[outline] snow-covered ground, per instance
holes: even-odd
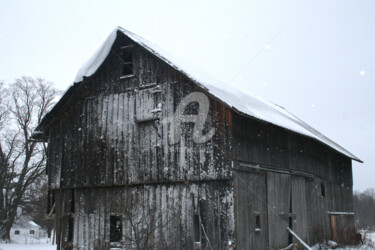
[[[44,250],[56,250],[56,245],[51,245],[51,243],[32,244],[27,245],[23,244],[11,243],[10,244],[0,243],[0,250],[39,250],[43,249]]]
[[[366,239],[363,245],[361,246],[352,247],[338,248],[341,250],[368,250],[375,249],[375,232],[370,232],[372,233],[366,233]]]
[[[37,240],[35,239],[22,239],[13,240],[17,242],[13,243],[0,243],[0,250],[37,250],[41,249],[46,250],[56,250],[56,245],[52,245],[50,240],[46,238],[42,238]]]
[[[54,250],[56,249],[56,245],[52,245],[50,240],[45,238],[30,243],[30,240],[28,240],[28,244],[25,244],[25,240],[23,240],[17,239],[19,243],[12,243],[8,244],[4,243],[0,243],[0,250],[37,250],[41,249],[46,250]],[[338,250],[370,250],[375,249],[375,232],[371,232],[373,233],[367,233],[366,236],[367,241],[363,246],[349,247],[350,246],[343,248],[335,248]]]
[[[350,246],[335,248],[335,250],[371,250],[375,249],[375,232],[366,232],[366,238],[364,244],[359,246]],[[314,250],[318,250],[323,249],[328,250],[331,248],[323,247],[319,248],[319,244],[316,245],[311,248]]]
[[[361,246],[354,247],[350,247],[338,248],[341,250],[366,250],[375,249],[375,232],[370,232],[372,233],[367,232],[366,235],[366,239],[363,245]]]

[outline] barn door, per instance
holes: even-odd
[[[234,178],[235,205],[236,213],[235,211],[236,231],[236,245],[238,250],[255,249],[268,249],[268,241],[267,232],[268,228],[267,217],[267,203],[265,199],[266,195],[266,172],[255,172],[235,171]]]
[[[309,242],[308,235],[308,224],[307,217],[308,219],[307,208],[306,185],[306,178],[299,176],[292,176],[292,203],[291,201],[292,206],[291,210],[295,217],[293,221],[293,230],[300,238],[306,242]],[[298,243],[294,237],[293,242]]]
[[[294,216],[291,210],[292,187],[291,182],[291,176],[288,174],[277,173],[271,172],[267,172],[267,194],[268,216],[269,248],[281,248],[287,246],[292,240],[286,228],[288,227],[292,227],[293,217]]]
[[[292,243],[297,243],[296,239],[292,237],[286,229],[288,227],[294,231],[302,240],[307,241],[308,239],[308,232],[306,194],[306,187],[305,178],[298,176],[293,176],[289,174],[271,172],[267,172],[267,192],[268,212],[269,234],[269,244],[270,248],[278,247],[280,248],[285,247]]]

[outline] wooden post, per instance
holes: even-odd
[[[330,222],[331,230],[332,240],[336,242],[337,240],[337,234],[336,219],[335,215],[332,215],[331,213],[330,218]]]

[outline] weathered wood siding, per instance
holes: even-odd
[[[122,246],[126,249],[135,249],[137,243],[142,243],[146,239],[135,240],[135,232],[140,233],[132,228],[135,224],[150,230],[141,236],[151,237],[149,248],[156,249],[193,249],[194,236],[193,219],[196,213],[200,214],[201,220],[204,230],[200,234],[203,248],[223,249],[228,245],[229,236],[233,236],[233,206],[231,194],[231,181],[213,181],[208,183],[195,183],[189,184],[179,183],[163,185],[141,185],[110,188],[81,188],[75,190],[73,240],[75,249],[109,249],[110,245],[109,239],[110,227],[109,219],[111,215],[118,215],[122,216],[123,234]],[[62,245],[68,240],[69,230],[68,215],[62,217],[57,226],[62,238],[58,238],[58,242]],[[63,190],[58,199],[61,205],[60,209],[70,210],[71,201],[70,194],[71,190]],[[60,215],[64,211],[58,211]]]
[[[322,178],[330,182],[352,184],[352,178],[351,159],[348,158],[334,151],[316,140],[298,134],[271,124],[253,119],[249,119],[236,114],[233,117],[233,159],[254,163],[277,168],[287,169],[309,173]]]
[[[264,172],[265,178],[266,191],[260,196],[263,203],[267,204],[268,214],[268,248],[286,247],[291,241],[286,230],[287,226],[291,227],[302,239],[311,244],[324,239],[332,238],[328,212],[332,211],[347,212],[352,212],[352,175],[351,160],[316,141],[279,127],[253,119],[247,119],[234,113],[232,123],[232,137],[233,149],[232,153],[235,167],[234,174],[235,183],[243,171],[250,171],[247,178],[249,182],[253,181],[251,171]],[[243,210],[243,205],[235,199],[235,210],[236,218],[253,216],[255,209]],[[258,202],[256,197],[240,188],[235,188],[233,197],[243,197],[256,203]],[[250,231],[251,236],[246,238],[237,236],[237,246],[242,248],[251,244],[251,239],[257,235],[254,231]],[[349,215],[339,226],[344,231],[355,225]],[[236,224],[236,232],[247,226],[248,221],[237,219]],[[289,218],[293,218],[290,224]]]
[[[266,196],[267,194],[266,187],[266,174],[262,172],[258,172],[236,171],[234,175],[234,196],[235,218],[235,224],[236,246],[238,250],[257,249],[267,249],[268,245],[268,216]],[[260,230],[257,230],[256,220],[256,216],[260,216]]]
[[[230,137],[231,111],[213,99],[210,99],[210,109],[206,124],[206,129],[215,128],[216,132],[212,140],[202,144],[196,144],[191,138],[192,130],[194,124],[182,123],[182,132],[180,142],[172,145],[168,142],[169,124],[160,121],[173,115],[178,103],[189,93],[201,90],[184,76],[177,72],[157,58],[136,47],[135,51],[137,71],[135,77],[119,79],[119,69],[110,65],[120,65],[116,54],[116,48],[95,75],[84,82],[80,94],[76,95],[63,115],[56,120],[50,130],[50,146],[49,163],[51,186],[58,188],[60,180],[63,187],[81,187],[131,184],[152,182],[215,179],[226,178],[230,177]],[[191,105],[190,109],[193,115],[197,108]],[[158,105],[161,105],[161,112],[154,112]]]
[[[204,133],[215,127],[215,133],[212,139],[205,143],[197,144],[192,139],[193,123],[181,123],[182,132],[178,143],[171,144],[168,137],[170,124],[161,121],[165,118],[172,117],[180,101],[188,94],[195,91],[204,91],[186,77],[140,47],[134,46],[135,73],[133,77],[120,78],[120,47],[130,43],[125,36],[120,35],[113,47],[112,51],[103,64],[93,76],[86,78],[49,128],[49,153],[48,168],[50,188],[56,191],[56,213],[58,220],[59,247],[64,247],[69,240],[68,233],[70,210],[66,210],[67,197],[75,192],[74,233],[74,249],[108,249],[109,213],[120,213],[126,206],[127,195],[136,194],[138,189],[143,198],[135,199],[140,203],[130,205],[133,210],[150,205],[155,206],[156,202],[168,209],[167,213],[174,213],[179,222],[167,227],[166,232],[178,233],[178,239],[182,238],[181,247],[192,249],[191,215],[194,211],[186,198],[193,193],[201,206],[202,225],[207,229],[202,243],[206,247],[209,241],[215,250],[224,248],[233,233],[233,205],[227,208],[221,207],[232,203],[231,160],[230,150],[231,144],[231,111],[213,98],[209,98],[210,106]],[[117,195],[121,203],[120,210],[113,210],[107,206],[108,198]],[[186,114],[197,114],[197,104],[190,104],[186,110]],[[163,238],[175,242],[177,237]],[[182,207],[170,207],[180,202]]]
[[[169,137],[170,125],[165,119],[171,118],[182,99],[190,93],[206,91],[158,58],[139,46],[134,45],[134,76],[121,77],[121,47],[132,42],[120,33],[111,52],[97,72],[77,86],[49,127],[48,175],[50,188],[55,192],[58,239],[59,249],[71,247],[75,249],[109,249],[109,216],[114,213],[123,217],[123,230],[129,234],[129,223],[126,215],[130,209],[136,219],[140,212],[146,218],[157,217],[157,227],[152,237],[171,249],[193,249],[195,215],[199,217],[200,239],[205,249],[226,249],[229,240],[233,240],[237,249],[260,249],[284,247],[292,240],[286,231],[288,225],[309,244],[331,237],[332,231],[328,211],[352,212],[352,179],[351,160],[314,140],[268,123],[240,115],[208,94],[210,106],[203,133],[215,128],[214,137],[205,143],[197,144],[191,139],[195,123],[181,123],[182,132],[178,143],[172,144]],[[334,225],[343,228],[353,225],[351,218],[338,218]],[[185,109],[186,114],[196,114],[199,106],[193,103]],[[165,226],[166,217],[177,219]],[[123,247],[130,243],[123,241]]]

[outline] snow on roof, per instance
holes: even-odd
[[[177,70],[184,74],[197,84],[205,89],[210,93],[221,100],[233,109],[241,113],[273,124],[315,139],[323,143],[354,160],[361,162],[361,160],[351,153],[316,130],[297,117],[293,115],[283,108],[270,102],[249,94],[243,92],[228,84],[219,81],[197,69],[196,67],[177,58],[158,46],[131,32],[120,27],[118,27],[110,34],[102,45],[86,63],[79,70],[75,79],[76,83],[82,81],[84,77],[88,77],[94,74],[106,58],[110,51],[119,31],[141,46],[161,59]]]
[[[29,221],[28,223],[33,227],[41,227],[33,221]]]
[[[38,228],[38,229],[42,227],[33,221],[29,219],[29,216],[21,215],[23,216],[17,217],[12,227],[13,228],[22,228],[27,229],[34,228],[32,229]]]

